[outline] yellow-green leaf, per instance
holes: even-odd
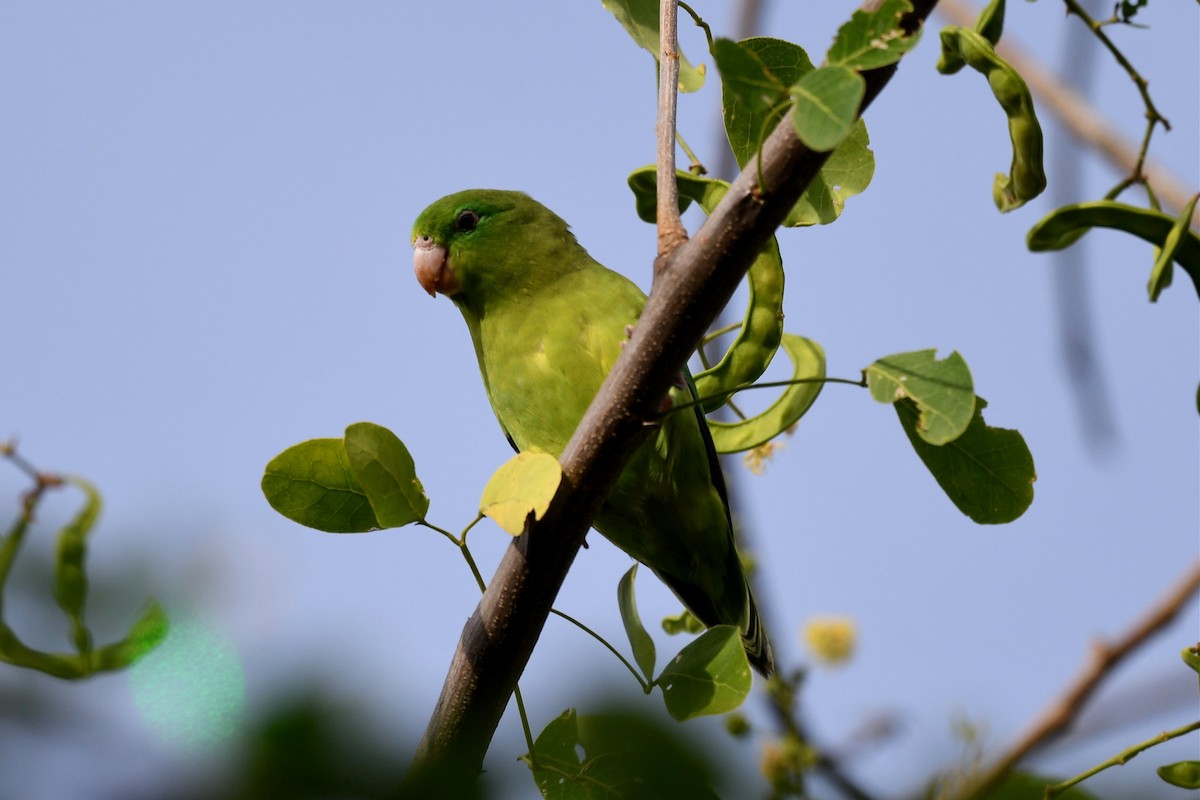
[[[562,473],[560,464],[554,457],[544,453],[519,453],[499,468],[492,476],[485,487],[480,502],[480,512],[489,517],[508,533],[515,536],[522,534],[529,517],[540,519],[548,508],[561,481]]]

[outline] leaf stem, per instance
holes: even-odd
[[[714,44],[714,38],[710,26],[686,3],[681,0],[679,0],[678,6],[691,16],[694,23],[704,31],[707,41],[709,51],[712,52]]]
[[[458,548],[476,581],[481,594],[486,593],[487,585],[467,545],[467,535],[485,516],[478,512],[476,517],[469,523],[457,537],[449,531],[422,519],[416,523],[440,533]],[[531,727],[518,683],[513,690],[513,696],[516,704],[528,750],[530,768],[539,770]]]
[[[1133,181],[1140,183],[1146,182],[1143,170],[1155,125],[1162,124],[1165,130],[1171,130],[1170,122],[1156,108],[1148,92],[1148,82],[1116,46],[1103,30],[1104,23],[1098,22],[1089,15],[1078,0],[1064,0],[1069,14],[1075,14],[1085,23],[1097,38],[1110,52],[1119,65],[1124,69],[1136,86],[1142,98],[1146,113],[1147,126],[1131,177]]]
[[[1145,741],[1127,748],[1111,758],[1068,780],[1046,788],[1042,800],[1050,800],[1072,786],[1081,782],[1092,776],[1113,766],[1123,765],[1142,752],[1159,744],[1200,729],[1200,720],[1170,731],[1165,731]]]
[[[578,627],[598,641],[619,659],[635,678],[645,694],[650,694],[653,688],[653,682],[649,683],[643,680],[641,676],[632,664],[604,638],[580,621],[557,609],[551,608],[551,613],[557,615]]]

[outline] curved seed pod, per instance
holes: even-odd
[[[1013,211],[1045,190],[1046,180],[1042,164],[1043,147],[1041,131],[1028,87],[1014,68],[996,54],[989,40],[976,31],[956,26],[949,26],[941,31],[942,55],[936,68],[945,74],[953,74],[966,64],[985,76],[994,95],[1007,117],[1013,157],[1009,175],[997,174],[993,186],[994,201],[1001,212]]]
[[[58,536],[55,569],[55,599],[70,621],[73,642],[80,653],[85,654],[91,650],[91,635],[83,620],[88,584],[85,565],[87,538],[95,524],[101,510],[101,498],[94,486],[82,478],[68,476],[67,481],[82,490],[86,497],[85,504],[73,520],[61,529]]]
[[[767,442],[797,422],[811,406],[821,391],[825,374],[825,355],[820,345],[812,340],[792,334],[783,334],[781,344],[794,366],[793,380],[814,379],[811,383],[791,384],[768,409],[756,416],[733,423],[726,423],[709,420],[709,426],[717,453],[733,453],[751,449]]]
[[[704,411],[708,414],[724,405],[732,389],[752,383],[766,370],[779,346],[783,331],[783,312],[784,274],[777,242],[773,237],[746,273],[749,297],[745,314],[738,335],[718,363],[694,376],[699,398],[705,398]],[[681,207],[694,200],[707,212],[711,213],[729,188],[726,182],[678,171],[677,176]],[[637,198],[639,217],[654,222],[655,172],[653,166],[640,169],[631,174],[628,181]]]
[[[1064,249],[1072,244],[1093,227],[1113,228],[1136,236],[1160,248],[1189,274],[1200,296],[1200,236],[1185,226],[1179,227],[1179,220],[1190,220],[1192,205],[1177,219],[1160,211],[1132,206],[1114,201],[1104,200],[1069,205],[1056,209],[1032,227],[1027,236],[1027,245],[1031,251],[1038,252]],[[1168,239],[1175,230],[1177,237],[1168,248]]]

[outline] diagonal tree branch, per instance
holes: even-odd
[[[753,260],[830,155],[812,152],[799,141],[790,120],[784,118],[761,147],[765,191],[760,191],[754,169],[743,171],[696,235],[673,251],[660,270],[637,328],[560,458],[564,478],[549,510],[510,545],[477,609],[464,628],[442,692],[417,753],[414,768],[416,775],[451,761],[459,770],[479,770],[493,733],[538,638],[555,597],[595,515],[662,397],[709,325],[730,298]],[[894,75],[894,65],[862,73],[868,85],[860,114]],[[920,27],[937,0],[915,0],[911,28]],[[880,4],[872,0],[863,6],[871,10]]]
[[[1024,759],[1068,731],[1097,688],[1125,658],[1172,622],[1183,609],[1188,601],[1200,588],[1200,562],[1198,562],[1124,634],[1111,641],[1097,641],[1093,646],[1087,661],[1079,674],[1015,743],[971,783],[959,797],[963,800],[981,800],[1002,781],[1005,776]]]

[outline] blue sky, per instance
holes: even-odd
[[[352,536],[319,535],[276,516],[257,489],[264,464],[284,447],[367,419],[392,428],[411,449],[439,525],[457,530],[470,521],[486,478],[510,453],[484,397],[466,329],[450,302],[428,298],[412,278],[408,231],[415,215],[437,196],[472,186],[523,189],[561,214],[595,258],[648,287],[655,232],[636,219],[624,176],[653,159],[654,67],[597,2],[500,4],[209,2],[187,4],[46,2],[0,6],[0,366],[0,437],[13,436],[39,467],[85,475],[103,490],[107,508],[91,550],[92,569],[137,577],[132,596],[99,614],[98,635],[114,638],[146,593],[208,621],[241,655],[250,712],[265,711],[286,687],[319,676],[338,696],[362,702],[390,736],[413,735],[427,720],[462,625],[477,601],[470,575],[441,537],[416,529]],[[1200,478],[1195,400],[1199,354],[1195,296],[1182,275],[1154,306],[1145,299],[1151,248],[1109,232],[1086,237],[1086,287],[1117,436],[1106,448],[1085,442],[1058,345],[1050,257],[1024,250],[1024,232],[1055,204],[1046,197],[1003,217],[991,206],[991,176],[1009,163],[1003,118],[978,75],[938,76],[936,36],[928,35],[867,115],[877,166],[874,183],[833,226],[779,234],[788,276],[787,329],[823,343],[832,375],[852,377],[880,355],[930,347],[965,356],[992,425],[1021,429],[1037,461],[1036,501],[1012,526],[979,528],[957,512],[914,457],[890,410],[855,388],[830,386],[762,476],[728,465],[763,568],[762,590],[781,658],[801,664],[800,625],[817,612],[852,615],[862,638],[851,665],[812,673],[805,708],[822,742],[839,743],[879,712],[901,720],[901,735],[855,766],[866,785],[896,794],[957,754],[951,723],[962,716],[984,726],[988,745],[1003,746],[1077,670],[1093,637],[1121,632],[1197,558]],[[102,747],[83,734],[44,741],[3,725],[2,793],[38,786],[45,796],[81,796],[89,782],[120,792],[172,773],[222,767],[171,748],[137,716],[125,675],[57,689],[109,731]],[[1195,7],[1158,2],[1141,13],[1150,31],[1115,30],[1175,130],[1156,135],[1153,152],[1189,186],[1199,185]],[[1200,628],[1195,602],[1172,630],[1139,653],[1097,700],[1102,705],[1154,683],[1177,705],[1121,733],[1055,754],[1045,768],[1074,773],[1127,744],[1196,717],[1195,683],[1175,655]],[[536,729],[572,704],[586,712],[602,686],[640,697],[618,663],[576,630],[551,619],[522,685]],[[595,535],[569,576],[558,606],[620,642],[614,587],[630,560]],[[817,58],[853,4],[772,3],[762,32],[799,41]],[[1063,44],[1063,11],[1045,2],[1012,4],[1007,31],[1056,64]],[[1139,98],[1126,77],[1100,56],[1093,79],[1099,106],[1130,138],[1141,135]],[[681,131],[706,162],[716,163],[719,94],[715,84],[681,100]],[[488,767],[506,775],[524,748],[514,714],[503,720]],[[487,575],[508,541],[497,528],[480,526],[470,541]],[[1128,767],[1115,780],[1149,781],[1153,765],[1195,753],[1194,739]],[[639,591],[645,620],[678,610],[671,595],[644,575]],[[1089,159],[1078,199],[1099,198],[1120,176]],[[48,679],[3,670],[0,685],[12,691],[54,690]],[[697,6],[719,33],[730,30],[724,3]],[[685,25],[682,43],[694,61],[708,62],[699,33]],[[44,540],[72,507],[64,498],[45,512]],[[14,511],[20,476],[4,469],[0,484]],[[49,648],[66,646],[53,632],[31,631],[13,626]],[[1063,134],[1046,118],[1049,143]]]

